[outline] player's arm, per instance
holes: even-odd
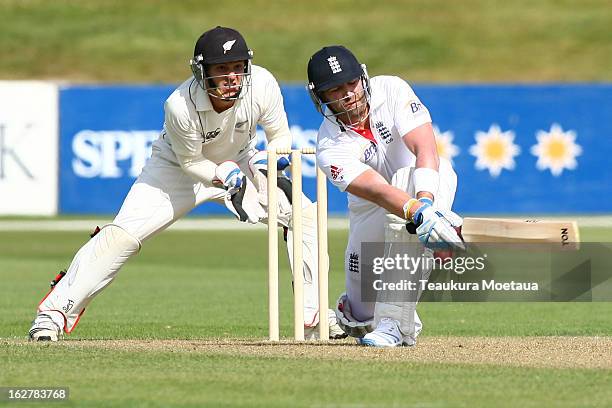
[[[267,70],[261,70],[260,73],[262,82],[266,83],[263,89],[259,88],[263,94],[261,110],[260,116],[258,122],[264,130],[268,144],[268,149],[289,149],[292,145],[292,137],[289,129],[288,122],[279,85],[273,76]]]
[[[213,186],[216,181],[215,173],[217,166],[217,164],[205,158],[201,152],[201,150],[196,152],[190,152],[183,149],[175,149],[176,144],[173,142],[178,139],[177,133],[174,133],[170,130],[166,129],[166,135],[171,135],[172,145],[179,164],[185,173],[193,179],[202,183],[206,186]],[[201,148],[201,141],[200,143],[200,150]]]
[[[395,125],[408,149],[416,156],[416,167],[413,176],[417,198],[428,198],[430,203],[435,198],[439,185],[439,159],[429,111],[420,101],[410,86],[402,78],[394,77],[390,85],[394,91],[394,97],[393,108]]]
[[[208,187],[212,186],[226,189],[228,194],[224,196],[224,202],[227,207],[240,221],[254,223],[258,222],[264,215],[263,210],[256,197],[257,191],[235,162],[231,161],[224,161],[218,165],[204,157],[201,151],[191,155],[182,155],[175,152],[176,156],[179,163],[184,172],[191,177],[194,181],[198,181]]]
[[[183,171],[193,179],[202,183],[206,186],[212,186],[217,182],[216,175],[217,164],[207,159],[202,155],[192,157],[179,155],[177,154],[178,161]]]
[[[389,184],[379,173],[372,169],[367,169],[359,175],[350,183],[346,189],[349,193],[374,203],[385,209],[389,212],[404,219],[411,220],[414,213],[421,204],[413,202],[411,207],[407,208],[408,213],[405,212],[404,207],[409,202],[412,197],[406,192],[399,189]]]
[[[421,204],[413,200],[409,203],[411,197],[407,192],[397,188],[386,181],[380,174],[358,159],[350,144],[334,146],[330,148],[320,148],[317,152],[317,164],[332,183],[342,191],[347,191],[356,196],[369,201],[404,219],[410,220],[404,210],[404,206],[410,217]]]
[[[439,167],[439,158],[432,126],[430,122],[419,126],[403,136],[403,140],[409,150],[415,154],[416,158],[416,168],[429,168],[438,171]]]
[[[184,172],[196,181],[202,182],[205,185],[212,186],[215,178],[215,172],[217,165],[213,162],[205,158],[202,153],[202,136],[199,130],[194,128],[192,121],[189,118],[189,113],[182,103],[169,99],[164,105],[164,137],[168,139],[180,165]]]
[[[406,192],[391,185],[378,173],[371,168],[360,173],[345,189],[350,193],[379,205],[391,213],[409,222],[413,222],[417,227],[416,231],[421,241],[425,244],[434,244],[443,242],[458,248],[464,248],[460,238],[449,222],[438,212],[434,211],[430,204],[418,201],[412,197]]]
[[[415,189],[418,198],[428,197],[433,200],[434,195],[437,191],[439,184],[439,158],[433,130],[431,123],[425,123],[412,130],[403,136],[403,140],[409,150],[415,154],[416,158],[416,168],[414,173]]]
[[[462,247],[461,241],[452,226],[445,220],[441,214],[433,210],[431,204],[420,202],[412,197],[405,191],[390,184],[377,172],[351,155],[350,146],[329,149],[321,148],[317,151],[317,164],[335,186],[342,190],[369,201],[383,208],[393,214],[415,224],[419,238],[425,244],[440,242],[445,242],[458,247]]]

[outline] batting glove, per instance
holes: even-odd
[[[466,249],[461,238],[460,238],[452,224],[441,212],[435,211],[431,205],[427,203],[423,203],[415,212],[412,219],[416,227],[416,232],[420,241],[425,245],[429,247],[438,248],[450,247],[456,249]]]

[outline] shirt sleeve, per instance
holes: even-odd
[[[357,157],[353,156],[348,146],[337,146],[317,151],[317,164],[332,183],[341,191],[345,191],[352,182],[356,178],[365,171],[372,168],[361,162]]]
[[[216,171],[217,165],[213,162],[202,157],[196,157],[196,158],[177,155],[178,162],[185,173],[193,179],[202,183],[206,186],[214,186],[214,182],[216,175]]]
[[[192,121],[188,117],[189,113],[187,109],[180,109],[169,100],[164,104],[165,118],[164,127],[166,134],[169,138],[173,151],[178,155],[188,157],[196,157],[202,155],[202,137],[200,132],[193,127]]]
[[[395,103],[394,116],[395,125],[399,133],[402,137],[414,129],[426,123],[431,123],[431,117],[429,112],[425,105],[423,105],[410,86],[405,81],[398,77],[393,77],[393,82],[389,85],[393,88],[392,92],[397,95]]]
[[[268,72],[264,70],[266,78],[265,82],[264,101],[261,110],[261,114],[258,122],[263,128],[269,145],[278,148],[290,148],[292,143],[292,139],[288,124],[287,117],[284,108],[283,100],[279,85],[273,76]]]

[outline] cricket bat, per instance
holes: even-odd
[[[481,218],[475,218],[465,217],[462,229],[462,234],[466,242],[497,243],[545,243],[558,244],[565,249],[578,249],[580,240],[578,227],[576,221],[551,220],[523,219]]]

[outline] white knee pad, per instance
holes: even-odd
[[[389,317],[398,321],[400,330],[404,336],[404,341],[410,345],[416,344],[416,339],[422,328],[422,324],[416,312],[417,302],[421,294],[419,280],[428,280],[431,272],[431,263],[422,263],[415,275],[405,277],[416,283],[418,288],[417,293],[407,293],[404,299],[398,298],[401,292],[391,294],[391,299],[387,298],[387,293],[379,292],[375,308],[374,319],[376,325],[383,317]],[[415,257],[429,258],[433,257],[433,251],[423,247],[416,234],[411,234],[407,231],[405,220],[392,214],[387,214],[385,220],[385,243],[386,250],[385,257],[393,258],[397,255]]]
[[[375,328],[373,320],[363,321],[358,321],[352,314],[350,305],[346,293],[342,293],[336,303],[336,307],[335,311],[338,323],[342,330],[351,337],[360,338],[373,331]]]
[[[105,226],[77,252],[65,275],[41,302],[38,308],[38,312],[52,311],[61,313],[64,319],[64,330],[68,334],[73,330],[86,307],[95,296],[112,281],[121,267],[129,258],[140,250],[141,242],[116,224],[110,224]]]

